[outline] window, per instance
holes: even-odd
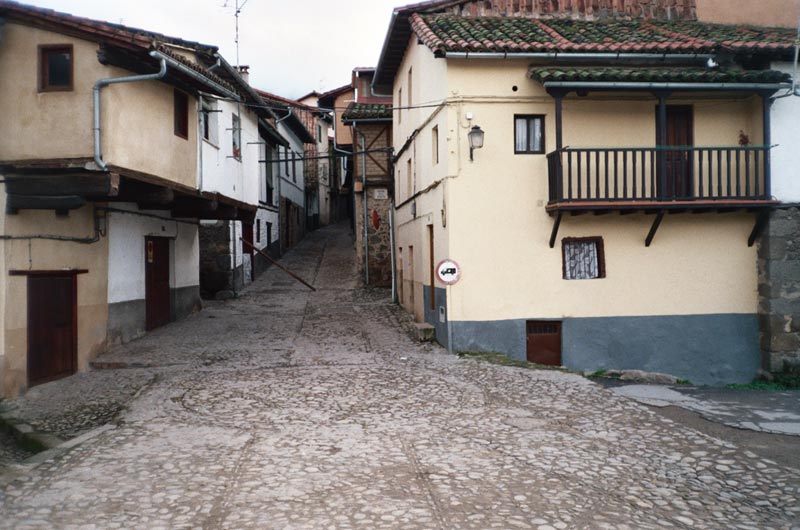
[[[272,241],[272,223],[268,222],[266,224],[266,230],[267,242],[266,240],[267,245],[271,245]]]
[[[562,242],[563,264],[563,278],[567,280],[592,279],[605,278],[606,274],[605,270],[603,241],[601,237],[590,237],[586,238],[564,238]]]
[[[401,87],[398,91],[397,105],[398,109],[398,124],[402,123],[402,89]]]
[[[319,123],[317,127],[317,133],[318,141],[320,144],[323,140],[322,131],[322,127]]]
[[[237,160],[241,161],[241,121],[239,116],[233,113],[232,118],[232,157]]]
[[[287,146],[284,150],[285,173],[285,176],[288,178],[290,175],[290,161],[289,150]]]
[[[439,131],[438,125],[433,127],[432,132],[432,161],[434,165],[439,164]]]
[[[266,203],[270,205],[274,205],[274,194],[273,161],[275,155],[272,148],[266,147],[265,152],[265,164],[266,170],[265,174],[266,186]]]
[[[293,182],[297,183],[297,155],[294,151],[292,153],[291,160],[292,158],[291,166],[292,176]]]
[[[188,120],[188,95],[176,89],[174,92],[174,134],[184,139],[188,139],[188,133],[189,129]]]
[[[256,243],[260,244],[261,242],[261,220],[257,220],[256,223]]]
[[[73,90],[73,50],[72,45],[46,45],[39,47],[39,59],[40,63],[39,74],[39,90],[43,92],[52,91],[69,91]]]
[[[218,126],[216,104],[213,100],[201,99],[201,115],[203,139],[216,146],[218,145]]]
[[[544,115],[515,115],[515,154],[543,154],[545,149],[544,134]]]
[[[409,158],[407,161],[407,198],[411,198],[413,194],[413,175],[412,160]]]
[[[407,89],[407,95],[408,99],[407,106],[410,107],[412,106],[413,84],[413,69],[409,68],[408,72]]]

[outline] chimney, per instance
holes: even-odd
[[[241,65],[235,68],[237,69],[237,70],[240,75],[243,79],[243,80],[249,84],[249,65]]]

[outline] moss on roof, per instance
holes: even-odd
[[[725,71],[694,68],[627,68],[605,67],[577,67],[573,68],[559,67],[532,67],[529,71],[529,77],[541,83],[550,82],[667,82],[706,83],[780,83],[790,81],[790,76],[782,72],[769,70],[731,70]]]
[[[385,104],[378,104],[358,103],[352,102],[348,107],[342,116],[343,122],[348,122],[366,120],[392,120],[392,106]]]
[[[736,52],[760,52],[772,54],[786,54],[791,52],[795,42],[795,30],[779,28],[761,28],[712,24],[690,21],[668,22],[617,19],[594,21],[563,19],[542,19],[499,17],[464,17],[448,14],[413,14],[410,19],[414,31],[427,46],[438,53],[456,52],[487,53],[555,52],[612,53],[712,53],[722,48]]]

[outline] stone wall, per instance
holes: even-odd
[[[202,223],[199,230],[200,254],[200,280],[201,296],[206,299],[213,299],[218,291],[232,290],[232,265],[230,247],[230,226],[225,220],[210,224]]]
[[[783,371],[785,363],[800,365],[800,207],[794,206],[771,211],[769,222],[762,235],[759,247],[759,314],[761,339],[762,369],[775,372]]]
[[[391,286],[392,263],[391,258],[390,212],[392,205],[390,189],[386,186],[374,187],[367,187],[367,234],[369,246],[369,284],[374,286],[387,287]],[[360,276],[364,278],[365,253],[364,242],[364,215],[363,192],[357,192],[355,203],[355,213],[356,257]],[[376,194],[381,197],[385,193],[386,199],[376,198]]]
[[[369,285],[384,287],[390,287],[392,267],[391,250],[390,213],[392,206],[392,187],[391,158],[389,152],[371,152],[366,155],[354,156],[355,205],[354,212],[354,226],[357,264],[361,277],[364,278],[365,257],[364,230],[364,193],[361,189],[363,182],[362,174],[366,168],[367,218],[367,237],[369,249]],[[366,150],[373,151],[390,147],[392,139],[391,122],[360,123],[355,130],[355,137],[361,142],[363,133]]]

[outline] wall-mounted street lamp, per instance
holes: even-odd
[[[468,137],[470,149],[470,161],[473,161],[473,153],[474,149],[479,149],[483,147],[484,143],[484,131],[477,125],[472,127],[470,132],[468,133]]]

